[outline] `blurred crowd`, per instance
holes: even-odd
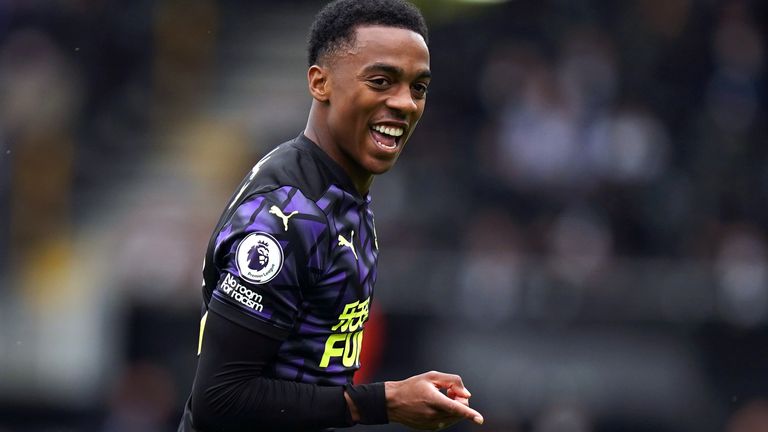
[[[757,0],[509,1],[489,4],[420,0],[430,28],[433,79],[425,114],[396,169],[375,181],[372,194],[382,252],[376,305],[382,331],[370,379],[396,378],[426,369],[449,367],[464,375],[488,421],[486,431],[584,432],[589,431],[693,431],[757,432],[768,429],[768,144],[766,59],[768,4]],[[4,0],[0,4],[0,431],[173,431],[192,379],[200,303],[200,264],[210,231],[237,182],[266,151],[301,132],[308,107],[303,40],[319,1],[190,0]]]

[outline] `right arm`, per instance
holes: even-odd
[[[192,394],[192,411],[195,428],[204,431],[299,430],[349,426],[353,424],[343,395],[343,388],[313,385],[264,377],[263,373],[277,353],[281,342],[239,325],[216,313],[209,311]]]
[[[468,407],[469,392],[463,385],[460,376],[430,372],[399,381],[390,381],[383,383],[385,398],[381,400],[367,390],[382,383],[365,386],[321,386],[263,377],[263,370],[273,361],[281,342],[243,327],[213,312],[209,312],[192,395],[193,423],[201,430],[229,432],[253,430],[298,430],[350,426],[364,421],[371,411],[386,410],[385,419],[373,423],[397,422],[413,428],[431,430],[443,428],[466,418],[482,425],[483,419],[478,412]],[[446,389],[446,394],[441,393],[439,389]]]

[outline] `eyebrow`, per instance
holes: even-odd
[[[390,64],[384,63],[374,63],[370,65],[365,67],[363,71],[364,73],[377,72],[383,72],[398,76],[401,76],[405,74],[404,69]],[[431,71],[428,69],[424,69],[418,74],[417,79],[427,78],[431,78]]]

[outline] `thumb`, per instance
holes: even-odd
[[[469,390],[463,387],[449,387],[446,392],[446,394],[449,398],[457,400],[462,399],[468,400],[471,396]]]

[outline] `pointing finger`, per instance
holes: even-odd
[[[446,398],[446,404],[444,407],[444,411],[448,412],[457,416],[463,417],[471,420],[478,424],[483,424],[484,420],[483,416],[477,411],[471,408],[467,405],[463,404],[458,401],[451,400]]]

